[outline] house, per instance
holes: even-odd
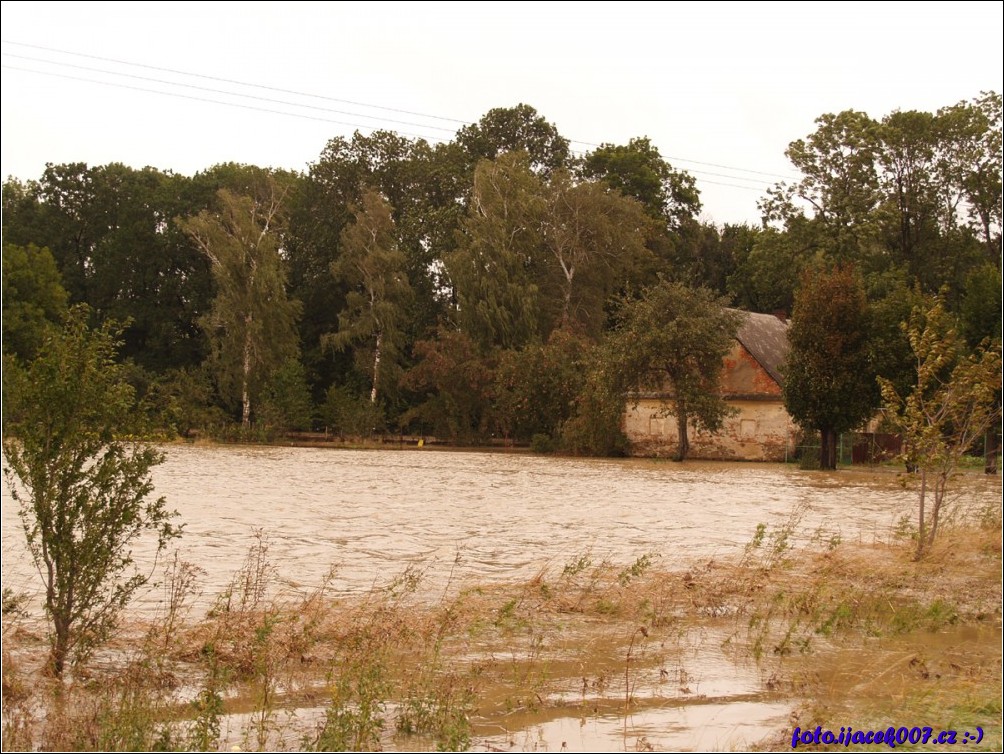
[[[739,329],[732,349],[725,357],[721,385],[721,396],[739,412],[727,418],[720,432],[712,434],[697,431],[692,424],[687,431],[691,449],[687,458],[726,460],[785,461],[793,448],[795,425],[784,407],[782,393],[783,378],[781,369],[788,352],[787,323],[773,315],[749,313]],[[672,403],[670,395],[654,393],[640,395],[636,406],[633,399],[628,403],[623,420],[624,431],[631,444],[631,454],[641,456],[672,456],[675,450],[678,436],[676,417],[666,412],[665,406]]]

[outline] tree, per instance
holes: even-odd
[[[330,265],[335,278],[349,286],[345,307],[339,315],[339,331],[326,336],[323,341],[340,350],[355,344],[371,345],[371,365],[368,369],[371,379],[370,403],[376,403],[383,377],[399,356],[408,305],[413,297],[405,270],[405,257],[398,247],[391,207],[379,193],[370,189],[363,192],[361,204],[352,210],[356,221],[344,229],[341,235],[341,256]]]
[[[557,439],[564,422],[570,417],[576,398],[584,388],[584,381],[589,354],[596,344],[587,338],[565,329],[555,329],[544,344],[530,344],[521,349],[501,352],[494,376],[494,396],[493,403],[495,424],[504,436],[519,440],[529,440],[536,434],[546,435],[553,440]]]
[[[555,125],[546,121],[532,106],[521,103],[513,107],[492,109],[481,118],[478,123],[465,126],[458,131],[456,141],[467,155],[471,164],[475,165],[484,159],[492,161],[506,153],[522,151],[528,155],[532,169],[539,174],[548,175],[553,171],[567,166],[570,158],[569,141],[560,135]]]
[[[239,396],[243,428],[249,428],[256,398],[272,372],[297,353],[296,321],[301,307],[286,296],[284,264],[280,254],[280,213],[285,192],[271,176],[265,178],[253,196],[239,196],[226,189],[217,191],[218,208],[215,212],[203,211],[196,216],[176,221],[194,241],[210,261],[217,291],[211,310],[201,323],[212,341],[212,357],[222,391]]]
[[[668,392],[669,397],[664,403],[664,412],[676,416],[678,431],[677,460],[683,461],[689,452],[688,423],[708,432],[718,431],[731,410],[720,394],[720,381],[724,358],[731,347],[743,314],[726,308],[726,300],[717,298],[707,288],[691,289],[682,284],[662,280],[657,284],[643,291],[640,298],[625,302],[621,311],[621,322],[603,346],[605,369],[617,372],[620,386],[637,394],[643,391]]]
[[[207,206],[215,190],[199,192],[193,179],[150,168],[139,170],[115,163],[91,168],[84,164],[48,165],[40,181],[22,187],[10,182],[4,186],[4,241],[23,245],[36,244],[51,250],[72,303],[88,303],[96,321],[112,319],[125,323],[120,353],[143,367],[157,371],[198,364],[204,358],[208,345],[196,322],[209,306],[211,282],[209,265],[189,238],[170,222],[174,216],[194,214]]]
[[[504,349],[518,347],[541,338],[546,328],[543,318],[540,286],[546,261],[543,240],[543,227],[546,210],[546,186],[531,170],[527,155],[523,151],[504,154],[496,162],[482,161],[475,171],[472,200],[459,249],[446,257],[446,267],[454,287],[461,329],[484,349],[496,346]]]
[[[874,371],[869,363],[868,308],[861,278],[852,267],[838,265],[830,271],[811,267],[804,271],[795,299],[789,335],[790,349],[787,361],[783,391],[786,410],[804,430],[821,432],[820,465],[822,469],[835,470],[837,437],[841,433],[853,429],[865,421],[879,404]]]
[[[117,331],[109,323],[94,331],[87,329],[87,308],[72,309],[62,330],[52,330],[37,358],[24,368],[8,360],[4,370],[4,451],[9,465],[3,469],[13,498],[17,501],[29,550],[45,587],[45,610],[51,624],[49,668],[59,678],[69,660],[80,661],[113,630],[120,611],[149,578],[133,566],[132,548],[142,534],[154,535],[156,555],[180,532],[162,497],[154,499],[149,470],[164,459],[154,448],[122,442],[119,437],[129,430],[135,408],[134,392],[125,380],[124,369],[115,363]]]
[[[555,310],[560,306],[560,314],[548,318],[562,326],[598,335],[605,323],[604,304],[645,260],[652,256],[644,244],[653,224],[638,201],[619,194],[598,181],[574,182],[566,171],[556,171],[546,191],[546,213],[543,219],[543,244],[546,251],[548,268],[541,283],[545,295],[544,308]]]
[[[583,176],[594,179],[601,179],[625,195],[636,199],[643,204],[648,212],[660,220],[671,230],[679,230],[685,223],[694,219],[700,211],[701,206],[698,189],[692,176],[674,169],[663,157],[647,137],[631,138],[627,145],[602,144],[594,151],[586,155],[582,170]]]
[[[790,144],[786,154],[792,163],[804,176],[797,184],[781,183],[768,191],[768,196],[760,205],[765,221],[779,221],[788,226],[804,216],[803,207],[809,206],[819,240],[833,258],[843,262],[859,260],[863,252],[870,249],[877,232],[875,210],[881,199],[876,161],[878,146],[878,124],[865,113],[845,110],[837,115],[826,114],[816,119],[818,129],[805,140],[798,140]]]
[[[940,300],[928,311],[916,310],[906,331],[918,366],[916,382],[909,394],[903,397],[889,380],[880,380],[885,407],[903,432],[905,443],[905,461],[921,475],[918,497],[918,540],[916,559],[920,560],[935,540],[949,482],[962,457],[985,432],[1000,421],[999,391],[1001,383],[1001,344],[988,341],[969,354],[962,338]],[[929,487],[932,500],[928,529],[927,508]]]
[[[13,354],[24,362],[31,360],[37,353],[43,341],[47,326],[60,323],[65,314],[67,306],[67,294],[61,283],[60,276],[54,260],[49,250],[31,245],[24,247],[4,244],[2,255],[2,327],[4,352]]]
[[[492,417],[494,400],[495,364],[491,356],[482,354],[476,343],[462,331],[442,327],[434,339],[417,341],[413,349],[417,363],[404,374],[402,381],[405,388],[416,394],[416,406],[405,413],[401,423],[414,422],[423,430],[464,444],[488,437]]]

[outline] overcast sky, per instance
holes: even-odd
[[[757,220],[756,203],[766,185],[791,174],[784,153],[787,144],[812,132],[816,116],[853,108],[880,117],[895,109],[934,110],[1002,88],[1002,2],[846,3],[254,3],[2,2],[2,175],[38,179],[47,162],[121,163],[192,173],[225,160],[305,170],[332,137],[381,127],[439,142],[492,108],[528,103],[556,125],[577,152],[647,134],[671,164],[696,176],[708,219],[721,223]]]

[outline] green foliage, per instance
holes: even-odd
[[[942,301],[936,300],[931,309],[916,310],[906,331],[917,363],[916,382],[908,395],[901,395],[889,380],[880,380],[885,409],[904,435],[904,460],[919,471],[917,559],[921,558],[934,541],[946,501],[946,491],[952,476],[972,444],[1000,422],[1001,342],[989,342],[970,353],[951,316],[945,312]],[[928,520],[927,500],[928,485],[933,499]]]
[[[585,367],[585,377],[583,385],[573,403],[571,416],[562,425],[560,439],[562,449],[575,454],[606,456],[623,456],[627,453],[628,441],[622,430],[622,420],[625,404],[625,398],[622,382],[622,373],[609,348],[600,347],[595,349]]]
[[[632,565],[619,572],[617,579],[621,587],[625,587],[632,581],[640,577],[649,569],[652,564],[652,557],[649,553],[638,557]]]
[[[761,203],[765,221],[778,223],[804,248],[819,252],[828,262],[855,263],[868,277],[899,269],[906,271],[909,285],[919,284],[925,293],[932,293],[947,285],[958,290],[971,270],[989,261],[999,268],[1001,221],[1001,95],[987,92],[979,98],[932,112],[896,111],[879,120],[851,110],[819,117],[815,133],[790,145],[786,155],[803,176],[800,181],[775,185]]]
[[[387,380],[400,357],[407,307],[413,296],[405,271],[405,256],[399,249],[391,207],[377,191],[365,190],[359,206],[352,209],[356,221],[344,229],[341,235],[341,256],[331,264],[331,271],[336,279],[347,286],[346,306],[339,315],[339,331],[322,337],[322,343],[342,351],[351,345],[365,344],[366,348],[355,352],[371,382],[370,401],[377,402],[379,389]]]
[[[543,325],[542,336],[555,324],[599,337],[606,323],[604,306],[610,296],[620,291],[625,282],[638,278],[638,271],[651,264],[653,257],[645,243],[656,231],[656,224],[647,218],[639,201],[620,195],[601,182],[574,182],[566,171],[557,171],[545,190],[546,204],[543,217],[543,256],[538,284],[542,294]]]
[[[613,377],[612,384],[639,395],[646,392],[662,397],[664,412],[676,416],[679,434],[676,458],[685,459],[689,448],[687,433],[688,423],[710,432],[718,430],[731,410],[720,396],[719,386],[724,357],[731,347],[742,318],[741,313],[725,308],[725,301],[717,299],[709,289],[691,289],[681,284],[663,280],[644,291],[639,299],[623,301],[618,326],[603,345],[602,369]]]
[[[536,433],[531,436],[530,445],[531,451],[538,454],[546,454],[553,453],[556,448],[556,443],[550,435],[542,433]]]
[[[823,469],[836,469],[836,439],[839,434],[853,429],[865,421],[878,406],[878,395],[873,368],[869,362],[868,307],[860,277],[850,266],[838,266],[830,271],[810,267],[802,275],[789,330],[790,349],[785,370],[783,390],[786,409],[805,431],[819,431],[821,439],[820,464]]]
[[[222,393],[240,403],[243,428],[250,428],[252,410],[273,371],[297,353],[295,324],[300,312],[299,304],[287,298],[283,262],[279,253],[281,212],[286,190],[271,176],[264,176],[252,196],[239,196],[224,188],[217,192],[218,208],[215,212],[203,211],[196,216],[177,220],[179,227],[192,238],[211,263],[216,292],[211,311],[201,322],[212,343],[212,361]]]
[[[985,339],[1000,341],[1002,337],[1002,280],[1000,271],[993,263],[988,263],[971,271],[966,280],[965,290],[960,309],[962,331],[970,347],[975,348]]]
[[[81,162],[47,166],[40,180],[12,190],[9,204],[5,185],[4,241],[27,246],[32,243],[50,248],[72,302],[89,304],[98,320],[107,318],[130,324],[123,330],[121,354],[154,371],[195,365],[205,356],[206,344],[196,323],[208,305],[211,283],[209,270],[195,246],[170,220],[177,215],[195,213],[205,207],[213,192],[203,197],[196,188],[194,179],[151,168],[135,169],[116,163],[91,168]]]
[[[416,405],[402,416],[402,425],[417,424],[421,430],[456,442],[467,443],[486,437],[489,433],[493,415],[494,381],[495,364],[492,356],[483,356],[474,341],[464,333],[453,329],[441,328],[434,339],[419,341],[413,346],[417,362],[403,377],[402,384],[417,396]]]
[[[313,407],[304,369],[299,359],[290,358],[273,373],[263,392],[259,417],[260,422],[268,426],[283,430],[310,430],[312,425]]]
[[[648,212],[662,221],[663,226],[676,230],[697,216],[701,208],[698,191],[693,177],[686,173],[674,170],[647,137],[637,137],[629,140],[627,145],[602,144],[586,156],[581,171],[585,177],[602,180],[626,196],[633,197],[643,204]]]
[[[343,436],[356,437],[367,437],[384,428],[385,419],[381,405],[357,395],[345,387],[334,385],[328,391],[322,413],[329,429]]]
[[[204,366],[195,368],[191,367],[170,370],[164,373],[152,384],[143,401],[145,410],[157,429],[171,432],[182,437],[189,437],[196,432],[206,432],[213,427],[223,425],[226,421],[225,413],[216,404],[213,382],[208,369]]]
[[[737,305],[749,311],[770,313],[778,311],[791,312],[799,274],[805,263],[803,250],[793,232],[783,233],[771,228],[759,230],[746,229],[735,242],[741,245],[741,258],[732,273],[727,277],[727,287]]]
[[[544,345],[529,345],[519,350],[510,350],[500,354],[494,376],[494,423],[503,435],[525,441],[537,434],[555,438],[560,432],[563,424],[571,414],[575,399],[584,387],[586,363],[593,348],[591,341],[564,330],[556,330]]]
[[[151,499],[150,469],[163,459],[154,448],[128,444],[119,438],[133,426],[134,392],[124,379],[122,368],[115,363],[116,331],[108,324],[95,331],[88,330],[86,308],[72,309],[63,330],[49,334],[38,357],[23,370],[4,365],[4,450],[9,466],[4,468],[13,499],[17,501],[28,547],[45,587],[45,610],[52,626],[49,668],[60,677],[68,660],[82,661],[116,624],[119,613],[149,577],[133,568],[132,547],[146,531],[155,537],[154,551],[158,554],[180,532],[163,498]]]
[[[2,338],[4,353],[12,354],[23,362],[29,361],[39,352],[48,326],[60,324],[66,313],[68,295],[64,288],[54,259],[48,249],[40,249],[32,244],[24,247],[4,243],[2,262]]]
[[[567,167],[570,157],[569,142],[531,106],[521,103],[513,107],[492,109],[475,124],[463,127],[458,132],[456,142],[465,153],[472,164],[482,159],[495,160],[505,154],[520,151],[525,152],[534,171],[546,175],[559,168]]]
[[[380,751],[380,735],[384,727],[385,700],[391,689],[385,658],[380,647],[360,647],[351,649],[340,660],[338,672],[332,684],[330,704],[326,711],[324,720],[315,738],[307,743],[312,751]]]
[[[540,339],[546,330],[540,290],[545,261],[542,235],[546,204],[544,183],[531,171],[528,157],[523,151],[504,154],[496,162],[481,161],[475,170],[472,200],[459,248],[444,259],[455,293],[458,306],[457,317],[462,330],[484,350],[494,347],[515,348]]]

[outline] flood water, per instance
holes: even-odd
[[[167,460],[153,471],[155,487],[186,525],[179,556],[204,570],[197,609],[206,610],[243,563],[258,530],[268,536],[270,558],[285,586],[311,590],[335,567],[334,592],[356,594],[387,583],[410,567],[422,571],[421,588],[435,598],[448,583],[526,580],[548,568],[552,573],[582,556],[624,567],[645,554],[662,570],[715,559],[735,559],[761,523],[774,528],[796,519],[794,546],[809,543],[890,541],[901,518],[915,516],[916,494],[894,469],[806,472],[784,465],[550,458],[523,454],[420,450],[390,451],[172,445],[162,448]],[[476,741],[489,750],[742,750],[790,725],[791,701],[767,690],[757,667],[738,665],[722,648],[726,634],[711,620],[679,636],[673,655],[654,654],[638,664],[631,714],[624,713],[624,689],[615,683],[595,693],[590,678],[619,678],[624,672],[624,646],[600,644],[591,655],[587,638],[564,637],[576,650],[566,668],[553,660],[546,704],[533,713],[501,715],[474,720]],[[26,553],[15,506],[4,488],[2,518],[3,586],[38,595],[40,582]],[[972,511],[1000,502],[1000,480],[973,473],[958,482],[957,508]],[[130,605],[133,614],[154,614],[160,595],[151,592]],[[297,711],[307,721],[324,714],[320,709]],[[226,733],[227,746],[242,744],[238,732]],[[227,725],[239,731],[239,715]],[[136,547],[137,561],[143,561],[142,544]]]
[[[317,585],[335,566],[335,591],[354,592],[385,583],[411,565],[425,570],[423,583],[435,590],[450,576],[482,581],[521,579],[588,553],[594,562],[629,563],[647,553],[662,568],[731,555],[751,538],[758,524],[781,525],[797,510],[799,538],[839,536],[844,541],[888,540],[898,520],[914,514],[915,492],[904,489],[895,470],[808,473],[785,465],[554,458],[518,454],[421,450],[342,450],[301,448],[165,445],[166,461],[152,471],[155,487],[186,525],[178,546],[183,558],[204,569],[204,602],[224,588],[243,561],[257,529],[270,536],[270,556],[283,580],[306,589]],[[3,491],[3,585],[31,592],[37,589],[38,577],[26,556],[15,506]],[[968,507],[1000,497],[1000,481],[971,474],[964,489]]]

